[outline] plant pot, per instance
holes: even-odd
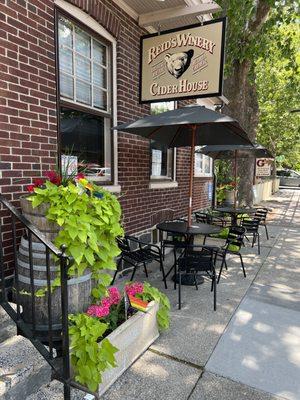
[[[234,190],[228,191],[230,190],[226,190],[224,191],[225,197],[224,204],[227,205],[233,205],[234,203]]]
[[[41,231],[47,239],[53,242],[61,228],[59,225],[54,222],[50,222],[46,217],[47,212],[50,204],[41,204],[33,209],[31,201],[28,200],[28,196],[20,196],[20,203],[23,215],[27,219]],[[39,241],[33,234],[32,239],[34,241]]]
[[[18,297],[18,301],[22,308],[22,317],[24,321],[31,329],[33,324],[32,311],[32,304],[30,272],[30,257],[28,240],[22,237],[17,257],[18,285],[20,293]],[[71,313],[85,312],[90,302],[90,295],[92,288],[91,274],[90,270],[86,269],[82,276],[74,276],[68,280],[68,312]],[[32,242],[32,268],[34,291],[47,287],[46,247],[42,243]],[[49,344],[49,320],[48,299],[47,295],[40,297],[34,297],[35,335],[45,344]],[[52,333],[53,344],[58,350],[61,345],[61,331],[62,327],[61,322],[61,292],[60,287],[54,290],[51,294],[51,311]],[[54,259],[50,258],[50,281],[52,283],[60,267],[57,264]]]
[[[121,325],[106,338],[111,342],[111,344],[120,350],[115,354],[117,367],[106,370],[102,376],[102,383],[100,384],[98,392],[99,396],[103,395],[108,389],[131,365],[159,336],[159,333],[156,320],[156,315],[159,307],[158,303],[152,302],[149,303],[146,313],[140,312],[131,317]]]

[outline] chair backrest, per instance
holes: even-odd
[[[174,219],[175,211],[176,210],[170,209],[164,209],[158,211],[152,215],[151,215],[150,219],[151,223],[151,226],[154,226],[158,224],[159,223],[166,221],[170,221]]]
[[[245,231],[257,232],[259,227],[260,221],[260,219],[256,218],[251,218],[253,219],[247,218],[241,220],[241,226],[245,228],[247,230]]]
[[[194,214],[196,221],[196,222],[201,223],[207,223],[207,224],[211,222],[211,218],[210,217],[207,213],[203,212],[195,212]]]
[[[257,208],[255,214],[255,218],[261,220],[259,221],[264,223],[266,220],[268,212],[268,209],[266,208]]]
[[[230,226],[229,229],[228,235],[226,241],[226,246],[236,246],[236,247],[235,251],[239,251],[241,247],[243,244],[243,242],[246,230],[243,226]]]
[[[126,236],[122,237],[117,237],[116,239],[119,249],[124,253],[130,253],[131,251],[130,245],[128,240]]]

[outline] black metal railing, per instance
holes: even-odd
[[[31,342],[52,368],[52,376],[64,384],[64,400],[70,400],[71,385],[83,390],[71,379],[70,370],[69,338],[68,323],[68,270],[72,261],[65,253],[66,249],[64,245],[60,250],[50,241],[31,223],[9,202],[0,195],[0,205],[2,210],[8,217],[4,216],[7,221],[10,216],[11,226],[11,242],[13,254],[14,270],[14,281],[13,288],[6,288],[5,279],[5,257],[3,245],[2,220],[0,226],[0,304],[17,325],[17,332],[31,341]],[[36,268],[34,267],[33,252],[33,243],[41,243],[45,248],[45,271],[47,284],[45,288],[44,301],[46,305],[45,310],[47,323],[45,327],[45,334],[41,335],[36,317],[38,296],[36,296],[35,277]],[[28,265],[29,273],[25,280],[28,284],[29,289],[27,292],[21,289],[22,282],[18,266],[18,245],[20,230],[22,228],[28,243]],[[58,328],[53,323],[53,291],[51,286],[53,281],[53,270],[60,272],[60,302],[59,317],[61,321]],[[28,323],[28,312],[26,318],[23,312],[25,302],[31,316]],[[16,308],[12,307],[11,302],[16,303]],[[58,267],[53,267],[53,259]]]

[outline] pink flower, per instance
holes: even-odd
[[[112,287],[108,289],[109,295],[109,300],[111,305],[115,305],[119,304],[119,303],[121,299],[121,295],[117,287]]]
[[[87,315],[96,317],[101,318],[108,316],[110,311],[109,307],[100,305],[90,305],[87,311]]]
[[[101,306],[106,307],[108,307],[108,309],[111,305],[112,304],[110,298],[106,297],[102,299],[101,302]]]
[[[128,284],[125,286],[125,290],[128,296],[129,295],[134,296],[139,293],[143,293],[144,289],[143,284],[140,282],[135,282]]]

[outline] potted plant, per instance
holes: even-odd
[[[70,329],[71,347],[71,362],[75,380],[101,396],[130,365],[153,343],[159,335],[159,330],[167,329],[169,325],[169,313],[170,305],[166,296],[148,283],[131,282],[125,285],[123,296],[116,287],[109,288],[107,295],[100,300],[88,307],[87,312],[70,316],[71,325]]]
[[[235,183],[233,182],[219,186],[217,189],[217,201],[219,204],[232,205],[234,204],[234,199]]]
[[[68,268],[69,282],[68,280],[69,312],[76,312],[84,310],[90,302],[90,294],[93,289],[93,296],[100,296],[104,294],[112,278],[106,271],[116,269],[115,257],[120,253],[115,238],[123,234],[123,230],[120,224],[121,208],[116,197],[102,188],[88,181],[83,174],[79,174],[75,177],[63,178],[54,171],[46,172],[47,180],[40,179],[28,187],[30,195],[22,199],[22,204],[26,217],[46,234],[50,234],[49,238],[59,249],[61,245],[66,245],[66,254],[74,259],[74,264]],[[46,289],[46,260],[45,247],[36,239],[37,243],[32,243],[33,255],[33,267],[37,284],[35,306],[37,323],[41,329],[42,325],[47,328],[48,316],[45,312],[47,299],[45,295]],[[52,256],[51,261],[51,276],[53,317],[53,323],[57,328],[59,337],[60,315],[60,280],[56,261]],[[23,237],[18,256],[18,268],[19,276],[25,276],[30,267],[29,258],[29,245],[27,239]],[[21,288],[24,295],[22,299],[23,313],[27,323],[32,323],[30,308],[32,299],[27,294],[30,290],[25,278],[21,283]],[[96,287],[92,288],[92,281],[97,283]],[[40,282],[44,282],[45,284],[39,287]],[[44,274],[44,278],[40,275]]]

